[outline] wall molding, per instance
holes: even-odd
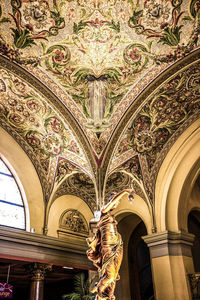
[[[4,227],[0,226],[0,242],[1,246],[0,251],[0,257],[29,261],[50,263],[54,264],[72,266],[76,268],[88,269],[93,270],[94,268],[89,260],[88,260],[86,255],[87,245],[86,241],[84,240],[77,239],[77,242],[75,239],[71,240],[70,239],[64,240],[53,237],[28,232],[16,229]]]
[[[183,256],[192,257],[191,248],[193,244],[194,239],[194,235],[189,233],[179,231],[181,232],[163,231],[165,232],[156,233],[151,235],[147,235],[143,237],[142,237],[145,242],[148,246],[150,250],[151,257],[153,258],[165,256]]]

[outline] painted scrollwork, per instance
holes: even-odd
[[[120,143],[118,153],[121,153],[131,148],[137,153],[146,156],[148,161],[149,167],[151,169],[156,159],[163,147],[176,130],[187,120],[189,116],[196,112],[200,108],[199,97],[199,91],[198,87],[200,78],[199,74],[199,64],[196,64],[196,66],[192,67],[188,70],[184,71],[177,75],[160,88],[158,92],[155,93],[133,121],[127,132],[127,138],[126,143],[128,143],[126,147],[121,147],[125,144]]]
[[[92,211],[96,211],[96,202],[94,185],[92,181],[89,176],[83,173],[77,173],[75,170],[74,174],[72,171],[71,175],[66,178],[61,184],[58,188],[53,196],[53,201],[60,197],[64,195],[73,195],[78,197],[85,201]],[[63,164],[62,166],[62,172],[69,171],[67,170],[63,170]],[[64,161],[61,162],[65,165]]]
[[[65,159],[60,158],[62,159],[59,159],[57,167],[56,176],[56,180],[55,178],[56,183],[58,183],[67,175],[69,175],[73,173],[74,172],[80,172],[80,169],[76,166],[67,160]]]
[[[158,64],[162,66],[169,65],[182,58],[199,46],[200,22],[200,8],[198,0],[169,0],[165,1],[157,0],[139,0],[135,2],[131,0],[99,1],[92,0],[88,2],[76,0],[72,1],[24,0],[10,0],[8,5],[2,1],[0,12],[0,52],[26,68],[32,67],[41,70],[48,75],[69,94],[73,103],[80,111],[84,120],[84,128],[87,133],[92,131],[96,139],[92,145],[97,154],[101,154],[106,144],[105,139],[109,138],[108,131],[113,130],[112,121],[113,114],[122,103],[127,92],[146,74],[151,77],[151,69],[156,68]],[[146,133],[146,143],[153,143],[150,132]],[[19,118],[15,115],[15,121],[20,122]],[[101,143],[97,142],[101,135]],[[138,136],[137,144],[139,144],[140,137]],[[105,131],[107,136],[102,137]],[[76,111],[72,109],[72,114]]]
[[[108,178],[106,184],[105,195],[105,199],[110,199],[110,196],[114,194],[118,193],[125,188],[126,188],[130,187],[131,183],[131,178],[126,174],[119,172],[115,171],[117,172],[112,173]]]

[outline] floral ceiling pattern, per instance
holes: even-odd
[[[20,79],[6,70],[2,69],[0,71],[0,94],[1,98],[0,105],[0,115],[1,123],[6,122],[8,132],[13,131],[21,136],[25,141],[28,147],[32,149],[48,179],[49,184],[51,184],[51,178],[50,173],[53,173],[53,177],[54,179],[54,174],[61,157],[62,157],[62,160],[68,160],[70,166],[70,161],[74,164],[79,166],[78,170],[82,169],[89,172],[87,159],[68,126],[57,112],[37,93]]]
[[[198,0],[139,0],[135,1],[129,0],[93,0],[89,1],[81,0],[68,1],[58,0],[11,0],[2,2],[0,9],[0,52],[30,71],[58,94],[60,99],[78,121],[97,156],[100,157],[121,117],[134,100],[136,96],[135,87],[140,80],[144,78],[144,87],[164,69],[192,51],[199,45],[199,38],[200,6]]]
[[[143,107],[133,119],[129,122],[128,127],[121,139],[117,148],[111,164],[110,170],[121,170],[125,171],[133,176],[138,180],[142,179],[145,185],[150,198],[153,198],[153,180],[154,182],[162,160],[162,153],[168,145],[172,145],[175,140],[175,135],[180,133],[196,119],[199,117],[200,109],[200,62],[197,62],[190,67],[180,72],[175,76],[159,87],[159,89],[150,96]]]
[[[92,181],[89,176],[83,173],[79,173],[77,172],[71,174],[64,179],[59,185],[55,186],[55,190],[51,202],[52,203],[58,198],[64,195],[74,195],[81,198],[81,199],[85,201],[92,211],[95,211],[97,208],[95,187]]]
[[[54,201],[58,197],[67,193],[77,195],[87,202],[91,210],[95,210],[104,198],[117,191],[123,186],[134,186],[135,190],[143,198],[148,198],[153,201],[154,186],[152,176],[155,179],[166,148],[198,117],[199,109],[199,63],[190,67],[191,61],[183,66],[182,62],[198,53],[194,60],[199,58],[200,12],[200,0],[194,0],[27,0],[1,0],[0,5],[0,76],[0,123],[19,143],[32,159],[45,188],[45,199]],[[153,90],[137,105],[141,94],[168,70],[171,77],[161,81],[160,87]],[[48,90],[57,100],[53,101],[47,92]],[[174,73],[169,72],[174,67]]]

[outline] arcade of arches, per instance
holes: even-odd
[[[198,0],[156,1],[104,0],[1,0],[0,5],[0,158],[18,185],[23,204],[16,204],[20,209],[24,207],[25,229],[10,222],[4,223],[0,206],[0,282],[6,282],[8,269],[10,268],[9,282],[14,286],[14,299],[47,300],[61,300],[63,295],[73,291],[73,276],[81,272],[92,278],[96,271],[86,255],[86,239],[95,229],[95,214],[108,202],[111,195],[132,187],[134,198],[131,203],[128,196],[123,196],[114,212],[124,244],[124,254],[115,293],[117,300],[191,300],[193,295],[188,275],[200,273],[200,51],[199,47],[200,21],[200,6]],[[0,205],[7,205],[6,199],[0,199]]]

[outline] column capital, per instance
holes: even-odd
[[[163,232],[156,233],[142,237],[143,239],[150,249],[151,257],[154,258],[164,256],[186,256],[190,257],[192,256],[191,252],[191,248],[193,244],[194,239],[194,235],[189,233],[180,231],[178,232],[167,231],[163,231]]]
[[[50,264],[38,263],[34,263],[29,265],[29,270],[31,274],[31,280],[36,281],[44,280],[45,274],[47,270],[50,271],[52,270],[52,265]]]

